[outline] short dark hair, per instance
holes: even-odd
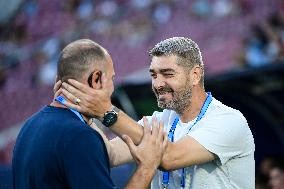
[[[162,41],[158,43],[151,49],[150,48],[149,55],[152,57],[157,56],[165,56],[176,55],[177,57],[177,64],[178,64],[186,68],[191,69],[195,66],[197,65],[201,67],[202,70],[201,83],[203,87],[204,83],[204,66],[200,49],[197,44],[192,40],[188,38],[182,37],[173,37]]]
[[[98,44],[91,40],[87,39],[80,39],[69,44],[61,51],[57,66],[57,74],[58,80],[66,81],[66,80],[71,78],[74,79],[81,81],[83,74],[86,74],[87,72],[91,72],[90,67],[91,65],[103,63],[106,59],[106,50]]]

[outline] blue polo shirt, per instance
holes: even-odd
[[[75,114],[68,109],[46,106],[40,111],[28,119],[22,128],[18,136],[14,149],[12,165],[14,188],[17,189],[89,189],[113,189],[114,185],[110,177],[110,170],[109,161],[106,148],[103,139],[98,133],[89,126],[81,121]]]

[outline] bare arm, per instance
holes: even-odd
[[[215,158],[213,154],[204,148],[204,147],[191,137],[185,136],[180,140],[174,143],[169,143],[167,148],[165,152],[160,166],[164,169],[169,170],[173,170],[178,169],[182,167],[187,167],[192,165],[197,164],[203,163],[211,161]],[[73,86],[63,82],[63,87],[62,91],[65,96],[73,102],[74,100],[74,96],[79,97],[81,101],[80,105],[76,105],[71,103],[65,104],[68,106],[77,110],[82,113],[87,114],[94,117],[103,117],[104,113],[110,110],[112,106],[110,99],[107,96],[104,91],[104,86],[102,89],[98,90],[93,89],[74,80],[70,80],[70,82]],[[119,136],[126,134],[131,137],[131,138],[135,144],[139,144],[143,134],[143,128],[135,121],[123,112],[119,111],[118,119],[116,123],[109,128]]]
[[[180,168],[187,167],[193,165],[205,163],[214,160],[215,158],[214,154],[210,152],[206,149],[194,139],[192,137],[188,136],[184,136],[183,138],[178,141],[173,143],[169,143],[165,152],[160,166],[164,169],[169,170],[175,170]]]
[[[211,161],[215,158],[213,154],[207,150],[194,139],[189,136],[185,136],[180,140],[174,143],[169,143],[163,156],[162,161],[160,166],[167,170],[173,170],[192,165],[199,164]],[[112,166],[117,166],[130,161],[133,160],[128,147],[118,136],[110,141],[108,143],[110,149],[109,154]],[[120,124],[116,124],[116,126],[111,127],[112,130],[115,129],[117,130],[116,134],[120,134]],[[126,129],[125,134],[129,135],[132,138],[128,131]],[[140,130],[142,126],[138,125],[137,129]],[[132,128],[136,126],[133,125],[125,128]]]
[[[129,149],[127,145],[121,138],[117,137],[113,138],[114,139],[109,140],[102,130],[94,123],[92,123],[91,127],[97,131],[102,137],[106,146],[108,153],[110,164],[111,167],[115,167],[126,163],[132,162],[133,160],[132,156]]]
[[[166,149],[161,162],[161,168],[168,170],[175,170],[183,167],[187,167],[192,165],[199,164],[207,162],[214,160],[215,156],[201,145],[196,140],[189,136],[185,136],[180,140],[176,142],[172,143],[168,142],[169,143]],[[136,122],[129,117],[124,113],[120,111],[118,120],[110,129],[118,135],[121,136],[124,134],[126,134],[131,137],[134,142],[138,145],[143,134],[143,128]]]
[[[137,169],[133,175],[125,188],[126,189],[147,189],[149,186],[154,175],[156,170],[152,169],[153,168],[149,169],[146,167],[141,166],[143,165],[139,165]]]

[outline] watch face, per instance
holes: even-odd
[[[104,117],[104,119],[102,123],[106,126],[108,127],[114,124],[117,120],[117,113],[113,111],[109,111],[111,112],[107,112]]]

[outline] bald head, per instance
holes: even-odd
[[[87,76],[95,69],[104,70],[104,64],[108,55],[107,51],[102,47],[98,44],[91,40],[87,39],[80,39],[69,44],[61,51],[60,56],[58,61],[57,74],[59,80],[65,81],[71,78],[82,82],[85,78]]]

